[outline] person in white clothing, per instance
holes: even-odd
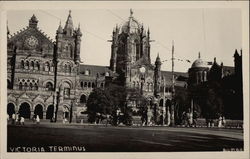
[[[40,120],[39,115],[36,115],[36,123],[39,124],[40,124]]]
[[[24,117],[21,117],[20,122],[21,125],[24,125],[24,119],[25,121]]]

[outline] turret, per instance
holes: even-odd
[[[159,95],[160,90],[161,74],[161,63],[162,65],[159,55],[159,53],[158,53],[155,63],[154,79],[155,84],[154,85],[154,94],[157,98]]]
[[[82,33],[80,28],[80,24],[79,23],[78,28],[75,32],[76,36],[76,44],[75,49],[76,47],[75,52],[75,54],[74,59],[75,63],[79,63],[80,61],[80,51],[81,41]]]
[[[33,13],[33,15],[29,21],[29,27],[34,28],[38,27],[37,26],[38,21],[35,15]]]
[[[70,9],[69,14],[65,25],[64,30],[63,30],[67,37],[68,36],[72,36],[73,34],[73,23],[71,15],[71,11]]]

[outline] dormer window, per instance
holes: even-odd
[[[85,75],[89,76],[90,75],[90,71],[89,70],[85,70],[84,76]]]
[[[110,74],[111,73],[107,72],[106,71],[105,76],[110,76]]]

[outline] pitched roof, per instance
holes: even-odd
[[[98,75],[104,76],[106,72],[109,72],[111,76],[112,75],[112,71],[110,70],[108,66],[91,65],[90,65],[82,64],[80,66],[80,74],[84,75],[85,71],[88,70],[89,72],[89,76],[95,76],[95,78],[98,72],[100,74]]]

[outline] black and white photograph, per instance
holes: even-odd
[[[1,136],[1,152],[5,157],[17,154],[26,155],[46,154],[71,155],[80,154],[83,159],[85,154],[114,154],[121,158],[137,153],[146,157],[160,154],[162,158],[167,158],[169,153],[173,155],[177,154],[177,158],[191,158],[193,153],[204,153],[214,155],[218,158],[225,154],[228,158],[249,158],[249,37],[249,33],[245,30],[250,26],[246,22],[249,17],[248,2],[234,2],[230,1],[202,3],[194,2],[152,2],[148,1],[104,2],[31,2],[12,2],[0,3],[1,11],[1,84],[1,129],[4,130]],[[15,3],[16,8],[10,5]]]

